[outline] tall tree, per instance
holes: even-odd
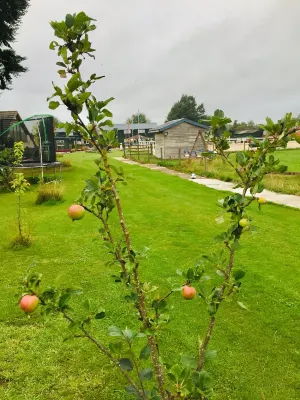
[[[206,117],[205,112],[204,104],[202,103],[198,105],[194,96],[188,95],[182,95],[181,99],[173,105],[167,117],[168,122],[169,121],[182,118],[186,118],[197,122],[201,119]]]
[[[141,123],[149,123],[152,121],[143,113],[137,113],[135,114],[134,114],[129,118],[126,121],[126,123],[136,123],[134,124]]]
[[[16,34],[21,22],[22,18],[26,12],[29,5],[30,0],[0,0],[0,89],[1,91],[9,89],[13,78],[18,76],[22,73],[28,70],[21,64],[26,58],[16,54],[11,45],[16,40]]]

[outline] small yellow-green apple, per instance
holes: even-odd
[[[61,72],[60,75],[60,77],[64,79],[65,78],[67,78],[66,72]]]
[[[193,287],[186,285],[184,285],[182,289],[182,293],[183,297],[187,300],[191,300],[191,299],[195,298],[196,294],[196,289]]]
[[[20,308],[25,312],[30,313],[36,310],[37,307],[39,302],[39,298],[35,295],[29,295],[27,294],[22,297],[20,301]]]
[[[257,201],[258,201],[259,204],[266,204],[267,202],[265,198],[263,197],[259,197]]]
[[[241,226],[243,228],[248,226],[249,224],[249,223],[248,219],[244,218],[242,218],[239,222],[239,226]]]
[[[80,220],[84,217],[85,211],[85,210],[81,205],[75,204],[73,205],[71,205],[68,209],[68,214],[70,218],[74,221],[75,220]]]

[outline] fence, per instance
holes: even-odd
[[[155,151],[155,147],[153,143],[151,143],[144,141],[146,142],[137,142],[139,143],[133,145],[129,144],[123,148],[124,153],[124,157],[127,158],[137,157],[138,160],[142,159],[146,159],[149,161],[151,156],[153,155]]]

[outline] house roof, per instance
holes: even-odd
[[[203,124],[198,123],[194,121],[190,120],[186,118],[180,118],[182,119],[172,120],[174,121],[169,121],[153,129],[151,129],[151,132],[159,133],[178,125],[182,123],[187,123],[201,128],[208,129],[209,127]]]
[[[123,124],[115,124],[113,127],[113,129],[122,130],[127,130],[129,124],[129,129],[151,129],[156,127],[158,125],[155,123],[142,123],[136,124],[134,123],[130,124],[127,123]]]
[[[4,119],[11,120],[21,121],[20,115],[19,115],[17,111],[0,111],[0,119]]]
[[[13,125],[18,122],[21,122],[22,120],[18,112],[16,111],[0,111],[0,121],[2,121],[0,128],[3,133],[9,128]],[[20,123],[23,130],[26,135],[30,136],[30,133],[24,123]]]

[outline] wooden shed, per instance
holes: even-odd
[[[179,151],[182,156],[193,150],[199,152],[205,151],[204,135],[203,134],[208,128],[207,126],[190,120],[185,118],[180,119],[167,122],[151,130],[151,132],[155,133],[155,157],[166,159],[173,158],[177,159],[179,156]]]

